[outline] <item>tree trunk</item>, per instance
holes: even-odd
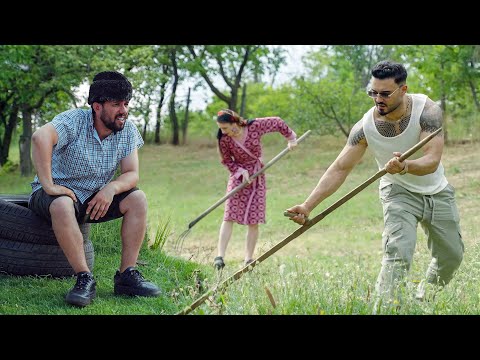
[[[183,145],[187,144],[186,143],[186,138],[188,126],[189,109],[190,97],[191,88],[189,86],[188,91],[186,107],[185,116],[182,126],[182,137]]]
[[[143,132],[142,137],[145,142],[146,142],[146,138],[147,128],[148,123],[145,121],[144,120]]]
[[[448,142],[448,135],[447,126],[448,120],[447,122],[446,103],[446,96],[444,92],[442,90],[441,101],[441,106],[443,113],[443,123],[444,141],[446,145]]]
[[[8,160],[9,150],[14,129],[16,128],[18,113],[18,108],[15,104],[9,113],[8,120],[6,123],[5,130],[3,136],[3,141],[0,142],[0,166],[3,166]]]
[[[179,79],[178,70],[177,71],[176,51],[174,48],[169,54],[173,67],[173,71],[174,79],[172,87],[172,92],[169,103],[169,113],[172,124],[172,128],[173,132],[172,137],[172,145],[179,145],[179,129],[178,120],[175,107],[175,101],[176,91]]]
[[[32,114],[30,108],[27,106],[22,106],[22,115],[23,133],[20,137],[19,141],[20,155],[20,164],[21,176],[31,176],[33,168],[31,157],[31,147],[32,125]]]
[[[477,94],[475,86],[471,80],[468,81],[471,90],[473,99],[477,110],[478,111],[480,112],[480,105]]]
[[[160,144],[160,139],[161,117],[161,113],[160,115],[161,108],[158,107],[157,110],[157,119],[155,127],[155,141],[154,139],[155,144]]]
[[[244,84],[242,88],[241,109],[240,107],[240,116],[243,117],[245,116],[246,98],[246,92],[247,84]]]
[[[156,144],[160,144],[160,139],[161,119],[161,111],[165,97],[165,94],[166,82],[163,82],[160,87],[160,99],[157,108],[157,112],[156,117],[157,119],[155,129],[155,142]]]
[[[229,105],[229,109],[233,110],[233,111],[237,112],[238,94],[238,86],[233,86],[231,92],[231,96]]]
[[[444,79],[440,76],[441,90],[441,107],[443,114],[443,123],[444,143],[447,144],[448,142],[448,134],[447,123],[448,123],[447,119],[446,98],[445,87],[445,83]],[[444,64],[442,61],[441,66],[442,74],[444,71]]]

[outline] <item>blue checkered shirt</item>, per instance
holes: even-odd
[[[73,109],[55,116],[51,123],[55,128],[58,134],[58,143],[53,147],[52,158],[52,175],[54,184],[61,185],[71,189],[82,204],[90,196],[101,189],[113,179],[116,170],[121,160],[131,154],[134,149],[142,146],[144,142],[137,128],[131,121],[127,120],[123,130],[115,134],[111,134],[101,141],[93,125],[92,109]],[[36,174],[32,184],[32,193],[42,187]]]

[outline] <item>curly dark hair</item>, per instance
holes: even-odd
[[[390,61],[381,61],[374,66],[371,71],[371,75],[375,78],[379,79],[383,79],[394,78],[396,84],[405,83],[407,78],[407,72],[405,68],[402,64]]]

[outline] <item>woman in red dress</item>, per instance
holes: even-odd
[[[230,172],[227,188],[227,193],[233,190],[243,182],[249,182],[250,184],[236,193],[226,201],[223,222],[220,229],[217,256],[214,261],[214,266],[220,270],[225,266],[224,259],[227,246],[232,234],[234,222],[243,225],[248,225],[245,252],[245,266],[253,261],[253,255],[259,234],[258,223],[265,223],[266,197],[266,191],[265,172],[252,181],[248,178],[263,167],[262,156],[262,148],[260,140],[262,135],[272,132],[280,132],[288,141],[288,146],[291,150],[296,144],[296,134],[280,117],[269,117],[247,120],[242,118],[232,110],[220,110],[217,115],[217,124],[219,128],[217,136],[221,162]]]

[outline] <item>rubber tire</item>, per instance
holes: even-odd
[[[12,275],[33,275],[59,277],[66,277],[76,275],[65,256],[57,241],[52,227],[28,208],[28,195],[20,195],[14,196],[2,195],[0,199],[0,271]],[[79,225],[84,239],[84,248],[87,264],[90,270],[93,271],[94,259],[94,250],[92,242],[88,239],[91,223]]]

